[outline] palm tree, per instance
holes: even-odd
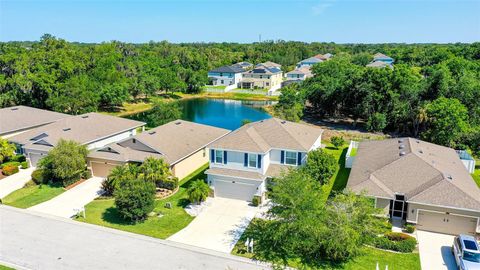
[[[13,157],[15,154],[16,147],[15,145],[10,143],[5,139],[0,138],[0,163],[3,163],[4,160],[8,158]]]
[[[115,166],[117,167],[113,168],[107,178],[103,181],[102,185],[102,189],[105,191],[105,195],[109,196],[113,195],[113,193],[118,186],[118,184],[120,180],[125,178],[132,179],[132,180],[136,178],[138,174],[139,170],[138,166],[134,164],[124,164],[126,165]]]
[[[198,181],[194,181],[188,189],[187,191],[189,198],[189,200],[193,203],[199,203],[205,201],[208,196],[210,192],[210,189],[208,185],[202,180],[196,180]]]
[[[145,159],[143,163],[140,167],[140,172],[146,181],[151,181],[158,186],[167,181],[174,178],[168,164],[162,159],[157,159],[152,157],[148,157],[150,158]]]

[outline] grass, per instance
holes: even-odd
[[[474,173],[472,175],[474,180],[480,189],[480,163],[479,165],[480,161],[478,159],[477,161],[476,160],[477,164],[478,165],[476,165]]]
[[[165,239],[187,226],[193,219],[193,218],[184,211],[184,207],[189,203],[186,191],[190,184],[197,179],[205,179],[204,171],[208,168],[208,164],[206,164],[188,176],[181,180],[179,190],[175,194],[168,198],[160,200],[156,200],[155,205],[154,212],[163,214],[160,218],[156,216],[148,217],[145,221],[137,223],[132,223],[124,220],[119,214],[114,204],[114,199],[102,199],[96,200],[86,205],[86,218],[78,217],[76,220],[84,222],[117,229],[158,238]],[[173,207],[169,209],[165,207],[167,202],[171,203]]]
[[[1,265],[0,266],[0,270],[16,270],[13,268]]]
[[[13,192],[1,200],[4,204],[19,208],[28,208],[41,203],[49,200],[59,195],[66,190],[60,185],[48,185],[44,184],[40,185],[30,184],[22,188]]]
[[[324,150],[331,154],[338,160],[338,168],[334,175],[332,176],[332,180],[327,184],[323,186],[325,194],[329,195],[333,191],[342,191],[346,187],[350,171],[351,170],[345,167],[345,161],[346,153],[348,150],[348,145],[344,145],[343,147],[339,147],[339,149],[335,148],[332,144],[328,143]],[[327,196],[325,200],[329,197]]]
[[[343,264],[333,264],[327,261],[322,262],[320,261],[317,268],[309,265],[304,265],[297,259],[293,258],[288,261],[288,266],[300,269],[328,269],[332,270],[336,269],[357,270],[370,270],[375,269],[377,262],[379,263],[380,269],[384,269],[387,264],[390,270],[404,269],[415,270],[421,270],[420,261],[418,253],[395,253],[381,250],[370,247],[363,247],[359,256]],[[248,258],[253,258],[255,254],[247,253],[244,244],[246,240],[244,235],[252,235],[251,229],[251,227],[248,227],[232,251],[232,254]]]
[[[356,156],[357,152],[358,147],[357,149],[357,147],[353,147],[350,153],[351,158],[352,157]]]

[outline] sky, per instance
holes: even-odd
[[[141,1],[125,0],[49,0],[0,0],[0,41],[29,41],[38,40],[45,32],[69,41],[86,42],[99,42],[115,40],[137,43],[166,40],[170,42],[230,42],[249,43],[264,40],[291,40],[309,42],[361,43],[434,43],[473,42],[480,41],[480,0],[300,0],[145,0]]]

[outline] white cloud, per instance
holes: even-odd
[[[328,1],[324,1],[317,4],[313,6],[312,7],[312,13],[315,15],[319,15],[325,12],[328,8],[332,6],[334,1],[330,1],[332,0]]]

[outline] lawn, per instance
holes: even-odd
[[[158,238],[165,239],[187,226],[193,219],[193,218],[184,211],[184,207],[189,203],[186,191],[189,186],[194,180],[201,179],[205,179],[204,171],[208,168],[208,164],[206,164],[181,180],[178,192],[168,198],[156,201],[154,212],[158,214],[160,213],[164,216],[160,217],[156,216],[150,217],[145,221],[134,224],[121,218],[116,209],[114,203],[114,199],[102,199],[96,200],[86,205],[86,218],[80,217],[75,220],[79,221],[103,226]],[[171,203],[173,207],[169,209],[165,207],[167,202]]]
[[[480,163],[479,165],[480,161],[478,159],[476,162],[477,164],[475,168],[475,170],[472,176],[476,183],[477,183],[478,187],[480,187]]]
[[[7,205],[20,208],[28,208],[41,203],[49,200],[59,195],[66,190],[60,185],[47,185],[45,184],[41,185],[37,185],[33,184],[20,189],[15,191],[2,199],[2,202]]]
[[[335,174],[332,176],[332,180],[327,184],[323,187],[326,192],[326,194],[330,194],[331,191],[342,191],[346,187],[350,171],[351,169],[345,168],[345,161],[346,153],[348,150],[348,145],[341,146],[338,150],[332,144],[328,143],[325,148],[326,151],[334,156],[338,161],[339,167]]]
[[[0,270],[14,270],[14,268],[11,268],[6,266],[0,265]]]

